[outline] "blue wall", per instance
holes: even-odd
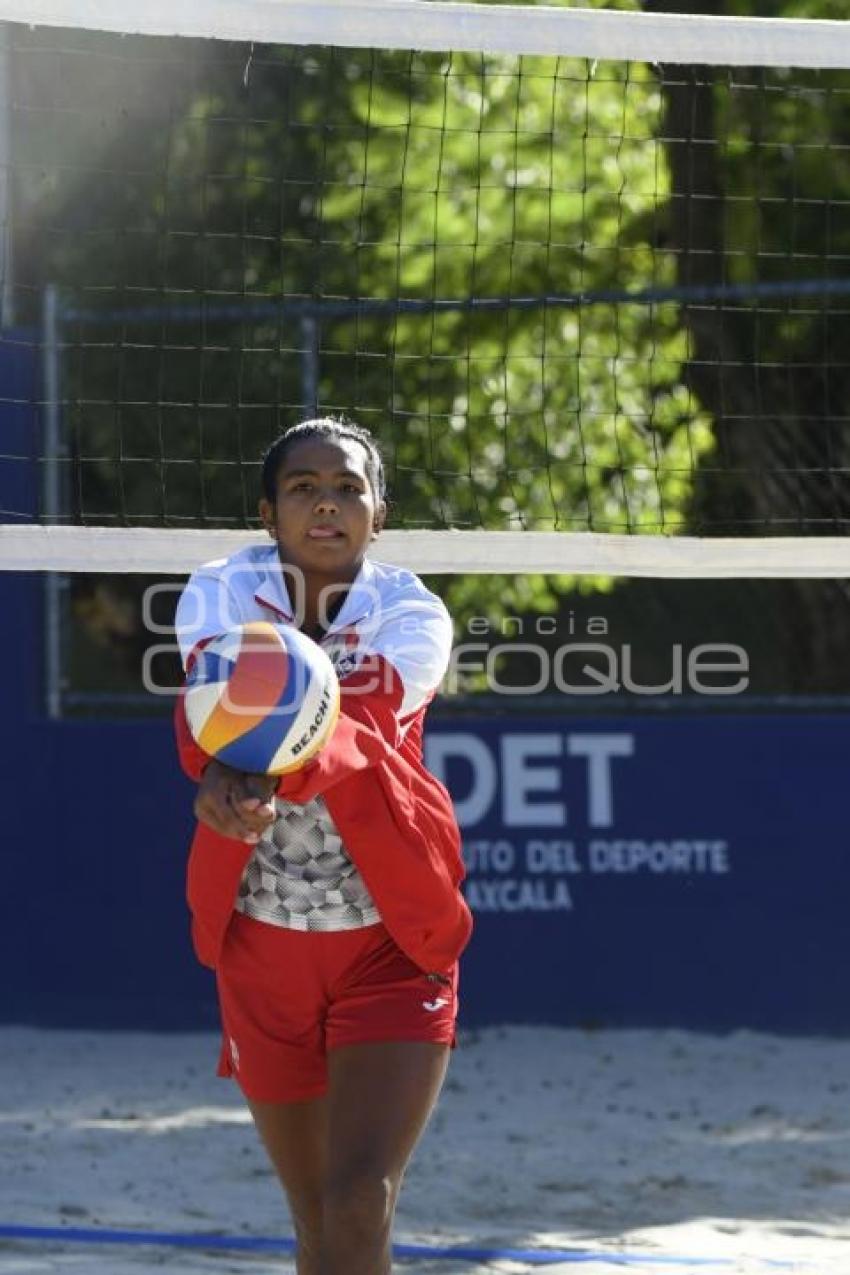
[[[58,1025],[177,1026],[213,1023],[208,974],[193,963],[187,935],[183,893],[184,854],[190,838],[192,787],[176,767],[169,723],[158,719],[105,723],[76,720],[49,723],[44,717],[41,677],[41,580],[33,576],[0,576],[0,609],[20,622],[6,626],[6,691],[0,729],[5,805],[0,897],[0,957],[7,975],[0,1000],[0,1014],[5,1021]]]
[[[524,1021],[817,1031],[850,1031],[849,959],[850,842],[846,817],[850,720],[840,716],[727,716],[717,717],[661,717],[615,720],[555,718],[457,724],[476,738],[440,763],[460,808],[479,791],[480,803],[463,829],[470,873],[468,889],[478,906],[476,939],[466,966],[470,1011],[476,1020],[520,1019]],[[431,739],[432,763],[454,741]],[[497,781],[489,802],[487,777],[492,769]]]
[[[850,883],[846,805],[849,720],[840,716],[713,716],[583,720],[569,715],[522,719],[443,718],[434,713],[427,743],[432,764],[448,779],[462,815],[478,927],[464,967],[464,1021],[468,1024],[503,1021],[648,1025],[844,1032],[850,1030],[848,898]],[[183,897],[184,857],[191,833],[191,787],[178,772],[168,721],[47,723],[41,706],[40,583],[34,576],[0,576],[0,606],[6,619],[6,674],[0,737],[5,811],[0,894],[0,954],[6,974],[0,1009],[3,1021],[51,1025],[194,1027],[215,1023],[211,978],[191,956]]]

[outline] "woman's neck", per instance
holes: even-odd
[[[341,609],[350,587],[350,582],[343,588],[340,584],[336,585],[327,602],[322,606],[320,590],[315,597],[311,597],[308,589],[304,609],[304,616],[301,626],[302,631],[311,637],[317,640],[323,636]]]
[[[319,576],[314,573],[303,574],[297,583],[292,579],[291,570],[284,563],[284,573],[291,600],[295,607],[300,629],[309,636],[316,638],[321,637],[341,610],[353,582],[359,572],[359,565],[352,569],[350,577],[330,576]]]

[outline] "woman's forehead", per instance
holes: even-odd
[[[318,471],[346,469],[353,470],[365,476],[367,459],[366,450],[357,440],[345,438],[337,439],[318,438],[314,437],[301,440],[288,447],[280,472],[310,468]]]

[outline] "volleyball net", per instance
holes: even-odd
[[[850,58],[844,22],[701,18],[619,11],[403,0],[171,5],[86,4],[81,0],[0,0],[0,245],[3,265],[0,352],[0,568],[180,573],[255,536],[260,453],[285,427],[307,415],[344,414],[372,428],[386,456],[392,508],[382,556],[426,572],[526,571],[651,576],[846,576],[850,505]]]

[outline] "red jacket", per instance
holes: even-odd
[[[282,776],[276,794],[299,805],[321,794],[345,847],[360,872],[389,933],[411,959],[426,972],[445,972],[459,956],[470,935],[473,920],[459,887],[464,875],[459,832],[448,790],[424,766],[422,758],[422,726],[428,702],[402,717],[405,689],[398,671],[384,656],[372,654],[367,672],[357,670],[341,679],[341,712],[331,740],[301,770]],[[224,837],[200,822],[193,839],[188,868],[188,896],[196,954],[201,962],[215,968],[233,910],[242,874],[253,848],[251,844]],[[176,704],[175,723],[181,765],[191,779],[199,780],[209,757],[197,746],[187,727],[181,692]]]

